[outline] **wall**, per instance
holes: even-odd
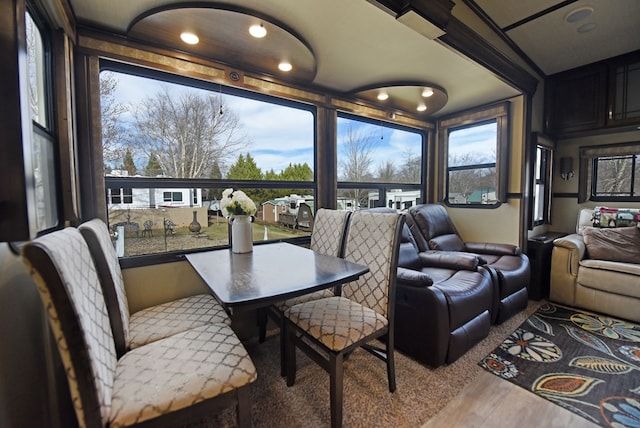
[[[512,198],[496,209],[456,208],[446,207],[449,214],[464,241],[485,242],[506,243],[523,246],[520,240],[520,218],[522,206],[522,199]],[[525,114],[524,97],[520,96],[509,100],[511,104],[510,120],[511,142],[509,156],[509,171],[508,194],[522,194],[523,174],[525,139]]]
[[[640,203],[600,203],[589,201],[582,204],[577,204],[578,182],[578,175],[582,173],[579,169],[579,147],[607,144],[631,142],[640,142],[640,131],[612,134],[598,135],[560,140],[556,142],[556,147],[553,182],[552,223],[549,228],[550,230],[568,233],[574,233],[578,214],[581,208],[591,208],[597,205],[605,205],[615,207],[635,207],[640,208]],[[559,173],[559,158],[567,156],[573,158],[575,176],[567,181],[562,180]]]

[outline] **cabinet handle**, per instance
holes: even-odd
[[[614,107],[610,106],[609,113],[608,112],[608,117],[610,120],[613,119],[613,108]]]

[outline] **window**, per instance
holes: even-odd
[[[494,120],[484,124],[475,124],[469,127],[454,128],[449,130],[448,143],[448,194],[447,199],[450,204],[497,204],[496,187],[496,156],[497,124]]]
[[[132,204],[133,200],[133,193],[131,188],[108,188],[109,195],[109,199],[111,204]]]
[[[534,134],[534,142],[536,150],[535,155],[534,177],[533,184],[533,226],[549,223],[551,211],[551,165],[553,165],[553,151],[551,147],[553,143],[544,137]]]
[[[338,209],[356,210],[388,205],[400,211],[410,207],[409,203],[418,204],[422,199],[424,134],[416,130],[345,114],[339,114],[337,124],[338,130],[337,137],[338,199],[337,203]]]
[[[593,159],[593,183],[594,187],[593,194],[594,197],[622,198],[636,198],[640,199],[640,167],[639,154],[633,155],[599,157]]]
[[[27,12],[25,16],[26,24],[27,64],[27,75],[30,111],[32,124],[31,161],[34,188],[36,230],[40,232],[57,226],[59,222],[58,215],[58,202],[56,172],[55,168],[56,156],[56,142],[52,127],[51,113],[52,97],[50,50],[46,33],[41,25],[36,21],[35,16]]]
[[[182,193],[180,192],[163,192],[163,202],[182,202]]]
[[[101,75],[102,147],[105,170],[109,223],[113,224],[125,221],[141,224],[149,220],[159,232],[150,237],[125,237],[125,255],[140,255],[228,245],[228,226],[220,210],[219,201],[225,188],[242,189],[258,206],[253,225],[255,238],[260,240],[309,238],[310,230],[300,227],[299,208],[302,201],[313,208],[315,189],[315,108],[243,90],[121,64],[103,61]],[[201,225],[198,237],[209,239],[193,239],[189,226],[195,220]],[[170,221],[173,225],[173,234],[165,235],[161,228]]]
[[[508,102],[496,106],[451,117],[439,122],[439,132],[446,148],[446,175],[445,203],[449,205],[470,206],[499,206],[506,198],[507,161],[508,133]]]
[[[581,172],[579,176],[579,202],[585,202],[587,193],[591,200],[601,202],[607,201],[634,202],[640,202],[640,142],[635,142],[602,146],[580,147],[580,164]]]

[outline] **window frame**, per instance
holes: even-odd
[[[57,132],[56,112],[54,106],[56,91],[54,87],[54,36],[50,25],[36,6],[27,1],[21,22],[24,32],[25,62],[19,64],[20,96],[27,99],[22,101],[26,107],[21,110],[22,124],[25,128],[22,133],[23,158],[24,163],[26,207],[29,235],[23,238],[31,238],[43,235],[61,227],[63,215],[61,198],[60,161],[60,150]],[[43,111],[38,111],[38,116],[45,116],[37,120],[33,115],[31,105],[30,84],[31,76],[28,57],[28,31],[27,14],[37,30],[42,46],[36,61],[44,70],[36,70],[37,81],[38,105]]]
[[[378,191],[378,201],[376,207],[387,207],[387,201],[386,194],[394,189],[411,190],[418,190],[420,193],[420,201],[425,201],[425,185],[427,170],[427,145],[428,139],[427,130],[415,128],[358,115],[352,113],[341,111],[337,111],[337,117],[340,118],[362,122],[387,128],[396,129],[403,131],[415,133],[421,136],[421,162],[420,183],[388,182],[370,181],[364,182],[342,181],[337,177],[339,168],[336,164],[336,181],[338,190],[357,190],[357,189]],[[336,154],[337,152],[337,139],[336,141]],[[336,134],[337,132],[337,120],[336,122]],[[382,198],[380,195],[386,195]],[[352,209],[358,209],[357,207]]]
[[[530,220],[533,227],[551,223],[552,192],[553,180],[553,168],[555,156],[555,143],[545,135],[534,132],[532,135],[532,149],[533,153],[532,158],[532,192],[531,215]],[[539,184],[543,187],[542,219],[536,219],[537,213],[535,209],[537,191],[535,190]],[[538,164],[538,150],[545,152],[544,159]]]
[[[640,202],[640,189],[636,189],[637,196],[600,196],[596,194],[597,184],[597,159],[602,158],[620,157],[636,155],[636,162],[640,162],[640,141],[635,141],[606,145],[602,145],[579,147],[580,162],[578,202],[583,203],[587,201],[602,202]],[[631,190],[636,185],[632,180],[631,185]]]
[[[311,113],[313,118],[313,168],[314,174],[313,181],[234,180],[197,178],[193,179],[178,178],[116,177],[98,173],[103,181],[105,189],[116,188],[180,189],[232,188],[241,189],[307,189],[317,196],[318,182],[318,162],[317,158],[318,148],[318,110],[317,106],[235,87],[221,85],[217,82],[205,81],[164,71],[149,69],[140,65],[116,62],[108,59],[101,59],[99,65],[99,73],[106,70],[152,79],[163,82],[191,87],[210,91],[215,93],[221,91],[226,94],[298,109]],[[223,245],[186,250],[161,252],[157,253],[122,257],[120,261],[123,267],[132,267],[171,262],[184,259],[184,254],[191,252],[205,251],[227,247]],[[276,240],[306,245],[310,240],[310,236],[305,236]],[[102,141],[97,141],[98,150],[102,150]],[[257,240],[253,245],[261,245]],[[108,198],[103,198],[106,204]]]
[[[507,192],[509,168],[510,126],[510,101],[505,101],[500,103],[489,105],[448,116],[439,120],[437,126],[439,145],[442,149],[440,160],[442,175],[442,183],[440,187],[442,194],[442,203],[449,207],[456,208],[469,208],[494,209],[499,207],[507,201]],[[449,167],[448,163],[449,153],[449,134],[453,130],[483,125],[495,120],[497,125],[496,140],[496,203],[492,204],[458,204],[449,202],[449,189],[450,173],[455,167]]]

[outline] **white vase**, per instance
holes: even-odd
[[[228,218],[229,223],[231,226],[231,248],[233,253],[246,253],[251,252],[253,248],[252,227],[251,223],[253,218],[252,216],[242,215],[236,215]]]

